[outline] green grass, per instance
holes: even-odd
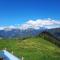
[[[0,43],[0,50],[4,50],[2,49],[7,48],[8,51],[12,52],[13,50],[14,54],[15,55],[20,58],[22,56],[24,56],[24,60],[60,60],[60,48],[55,45],[52,43],[39,37],[31,37],[33,38],[23,39],[25,40],[16,39],[18,40],[14,39],[9,40],[11,39],[4,39],[2,40],[1,38]]]

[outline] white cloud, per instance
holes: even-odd
[[[35,20],[31,20],[27,21],[24,25],[23,23],[20,28],[22,29],[26,29],[30,28],[39,29],[41,27],[52,28],[52,25],[54,29],[55,26],[53,25],[57,25],[58,27],[58,23],[60,26],[60,21],[50,19],[50,18],[47,19],[38,19],[34,21]]]
[[[39,29],[41,27],[51,28],[60,27],[60,21],[58,20],[54,20],[50,18],[46,19],[41,19],[33,20],[29,20],[23,24],[22,25],[18,24],[14,26],[13,25],[9,26],[4,26],[0,27],[0,30],[6,29],[4,30],[10,30],[14,28],[23,29],[24,30],[30,28]]]
[[[10,31],[15,28],[16,28],[16,27],[12,25],[10,26],[0,26],[0,30]]]
[[[6,27],[0,27],[0,30],[2,30]]]

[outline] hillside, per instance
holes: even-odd
[[[60,28],[53,28],[48,30],[50,34],[54,35],[57,39],[58,38],[59,41],[60,39]]]
[[[55,36],[54,32],[51,33],[51,29],[50,31],[46,32],[48,31],[44,31],[38,35],[44,39],[49,41],[60,47],[60,38],[57,38],[60,36],[56,37],[58,36]],[[55,30],[55,32],[56,32],[56,31]]]
[[[0,39],[0,50],[5,49],[3,48],[7,48],[8,51],[12,52],[13,50],[14,54],[15,55],[19,57],[24,56],[24,60],[60,60],[60,48],[54,44],[50,42],[47,40],[45,40],[41,37],[31,37],[33,38],[23,39],[25,40],[15,39],[10,39],[12,40],[5,39],[1,40],[3,39]]]

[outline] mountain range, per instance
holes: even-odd
[[[44,27],[40,27],[39,29],[29,28],[24,30],[16,28],[5,28],[1,30],[0,31],[0,38],[23,38],[36,36],[38,35],[44,31],[46,31],[50,33],[59,39],[60,39],[60,28],[56,28],[48,29]]]
[[[2,30],[0,30],[0,37],[3,38],[8,38],[17,37],[21,38],[26,37],[30,37],[38,35],[38,34],[44,30],[46,29],[42,27],[41,28],[36,30],[37,29],[29,28],[24,30],[15,28],[9,29],[11,28],[6,28]]]

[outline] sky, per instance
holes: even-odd
[[[13,25],[24,24],[26,22],[31,21],[29,20],[36,21],[37,19],[41,19],[42,21],[47,20],[49,20],[48,18],[52,19],[51,20],[55,20],[60,22],[60,0],[0,0],[0,26],[3,26],[8,25],[6,26]]]

